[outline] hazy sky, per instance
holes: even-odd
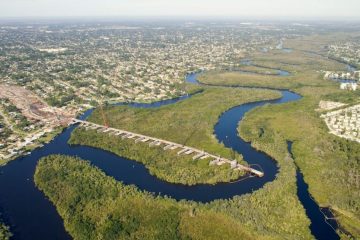
[[[360,19],[360,0],[0,0],[0,17],[19,17],[38,16],[43,17],[54,16],[116,16],[120,17],[133,16],[212,16],[261,17],[300,17],[315,18],[313,17],[326,18],[333,17],[356,18]]]

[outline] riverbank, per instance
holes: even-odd
[[[199,206],[192,202],[177,202],[169,198],[155,197],[151,193],[144,192],[133,186],[127,186],[106,175],[98,169],[93,167],[87,162],[80,159],[57,155],[46,157],[39,162],[35,175],[35,181],[37,185],[56,206],[58,211],[64,220],[65,226],[74,239],[135,239],[139,238],[146,239],[234,239],[273,239],[260,236],[250,231],[230,217]],[[81,199],[80,203],[77,199]]]
[[[241,155],[227,149],[213,137],[213,129],[221,113],[234,106],[247,102],[278,98],[280,95],[274,91],[266,90],[252,90],[205,87],[204,92],[196,95],[185,101],[155,109],[143,108],[134,108],[126,106],[108,106],[104,109],[104,113],[107,117],[109,126],[164,139],[193,147],[231,159],[236,159],[243,164]],[[194,161],[191,156],[178,156],[174,150],[165,152],[162,148],[156,147],[149,148],[148,143],[135,143],[131,140],[124,140],[119,137],[112,136],[94,131],[79,128],[74,131],[70,140],[71,144],[80,144],[105,149],[119,155],[144,163],[153,175],[168,182],[190,185],[203,183],[212,184],[219,182],[228,182],[237,179],[245,173],[238,171],[233,171],[228,165],[218,166],[210,166],[207,159]],[[95,110],[88,120],[102,125],[102,117],[99,110]]]
[[[10,233],[10,228],[7,226],[2,222],[1,223],[1,218],[0,220],[0,239],[3,240],[9,240],[12,236],[11,231]]]
[[[239,127],[239,133],[241,137],[251,142],[254,147],[272,156],[278,156],[274,158],[279,160],[279,155],[286,145],[286,139],[294,140],[294,148],[293,153],[295,157],[296,161],[304,176],[305,181],[309,184],[309,191],[321,207],[339,208],[347,212],[350,212],[353,220],[339,218],[340,224],[349,230],[352,229],[352,234],[358,237],[358,227],[357,223],[359,218],[357,207],[360,192],[353,177],[355,169],[359,169],[356,155],[358,155],[360,150],[360,146],[356,143],[338,138],[329,134],[327,129],[320,117],[315,111],[319,102],[327,92],[319,89],[314,96],[305,88],[297,90],[301,92],[306,92],[304,99],[298,102],[275,106],[267,106],[263,108],[255,110],[247,114],[244,120]],[[262,129],[261,135],[258,129]]]
[[[336,231],[339,231],[338,223],[332,219],[327,218],[334,218],[333,213],[332,215],[331,211],[324,211],[329,208],[323,208],[323,211],[319,206],[314,200],[310,193],[308,191],[308,184],[304,181],[304,177],[299,168],[296,164],[292,151],[292,147],[293,143],[287,140],[288,151],[290,155],[291,159],[294,163],[296,168],[297,190],[297,194],[300,200],[306,211],[307,215],[311,219],[310,230],[317,240],[339,240],[340,238]],[[327,215],[323,213],[327,212]]]
[[[245,182],[250,182],[250,184],[243,184],[243,181],[231,184],[203,185],[198,185],[191,187],[183,187],[176,184],[170,184],[162,181],[150,175],[148,171],[143,165],[127,159],[121,158],[104,150],[91,148],[83,146],[78,146],[70,147],[67,143],[71,134],[75,127],[73,126],[66,129],[52,141],[41,148],[35,150],[29,155],[25,156],[2,167],[0,177],[0,187],[1,191],[0,200],[3,212],[16,238],[37,239],[46,239],[55,237],[61,239],[70,239],[70,237],[64,229],[61,219],[52,203],[35,187],[32,181],[34,170],[39,158],[53,154],[61,154],[81,157],[90,161],[95,165],[100,167],[108,174],[112,176],[116,176],[118,180],[135,184],[141,189],[146,189],[157,194],[168,194],[179,200],[185,198],[187,199],[206,202],[221,198],[229,198],[235,195],[252,192],[254,188],[261,188],[268,178],[263,178],[259,181],[253,178],[247,178]],[[134,104],[134,106],[140,107],[147,106],[151,108],[155,108],[165,104],[173,104],[177,102],[186,102],[179,99],[175,99],[171,101],[164,101],[152,104]],[[93,110],[87,110],[79,119],[85,119],[91,114]],[[26,203],[20,204],[21,202],[26,200]],[[43,231],[37,231],[40,227]],[[27,207],[30,203],[32,208]],[[18,188],[13,188],[14,184]],[[239,185],[244,185],[240,189]]]
[[[309,239],[311,238],[306,227],[309,224],[298,203],[296,193],[290,189],[296,189],[290,185],[284,185],[282,181],[273,181],[282,185],[270,190],[266,187],[249,195],[245,195],[237,197],[233,197],[230,201],[221,199],[203,206],[207,209],[214,209],[223,214],[230,216],[254,231],[264,236],[272,235],[276,240],[280,235],[281,237],[288,236],[297,236],[301,239]],[[217,124],[215,128],[223,129],[221,126],[231,118],[233,122],[227,129],[231,132],[231,135],[236,134],[234,130],[243,113],[254,107],[265,103],[259,103],[247,104],[239,106],[227,111],[226,114],[222,115],[220,120],[221,124]],[[222,185],[210,188],[207,192],[211,191],[213,196],[217,191],[217,187],[223,188],[221,194],[224,198],[225,195],[233,196],[242,193],[241,188],[247,187],[252,185],[246,184],[246,179],[235,184]],[[252,186],[259,189],[264,182],[271,181],[275,176],[277,169],[271,159],[264,159],[263,154],[257,154],[255,158],[261,164],[269,164],[274,167],[275,172],[271,174],[268,166],[266,169],[267,173],[266,178],[260,180],[256,179],[251,183],[260,183],[260,185],[256,184]],[[230,141],[238,152],[243,152],[241,147],[236,146],[237,139],[232,136],[228,138],[223,135],[217,135],[217,139],[225,142]],[[295,95],[294,101],[298,98],[296,94],[286,93],[290,96],[285,96],[279,100],[275,100],[271,103],[277,103],[286,102],[292,99],[291,95]],[[99,166],[112,176],[117,176],[116,179],[122,179],[123,177],[108,169],[101,163],[96,165]],[[181,196],[192,199],[194,194],[189,195],[185,192],[179,195],[172,193],[169,195],[181,200]],[[280,219],[283,219],[285,213],[289,214],[286,226],[280,227],[283,223]],[[282,210],[278,214],[274,214],[273,205],[280,205]],[[246,216],[250,216],[255,213],[262,215],[257,218],[251,220]],[[238,194],[232,194],[231,186],[233,185],[237,190]],[[245,146],[249,147],[249,144],[241,143],[241,146]],[[243,193],[252,192],[251,188]],[[199,191],[202,186],[195,186]],[[166,188],[170,187],[169,184],[166,184]],[[269,198],[269,193],[274,196]],[[257,227],[262,226],[260,231]],[[287,196],[279,198],[280,195]],[[217,130],[214,131],[219,134]],[[238,185],[243,187],[236,187]]]
[[[357,162],[355,156],[359,151],[358,144],[337,138],[328,134],[328,130],[316,111],[321,100],[339,101],[351,104],[358,101],[358,92],[341,91],[333,82],[324,80],[318,69],[346,69],[346,65],[327,58],[321,58],[321,55],[308,55],[296,50],[286,56],[273,54],[259,58],[254,57],[254,62],[265,62],[272,59],[272,66],[287,69],[295,74],[291,76],[277,79],[270,77],[248,77],[236,72],[229,73],[219,72],[203,74],[200,78],[201,83],[219,85],[261,87],[271,87],[288,88],[301,94],[305,98],[297,102],[277,106],[271,105],[249,112],[241,123],[238,129],[240,136],[251,143],[257,149],[265,152],[280,163],[280,168],[284,170],[282,163],[285,156],[281,153],[286,147],[286,139],[294,140],[294,154],[306,181],[309,185],[309,192],[322,207],[330,207],[334,209],[340,209],[336,217],[344,230],[357,238],[360,232],[359,217],[357,209],[359,205],[360,193],[354,174],[360,167]],[[285,61],[292,64],[286,67],[281,63]]]
[[[107,237],[106,232],[112,234],[143,233],[147,236],[174,238],[186,237],[211,239],[212,235],[218,239],[242,236],[246,240],[249,232],[255,239],[313,239],[309,227],[311,223],[298,198],[296,187],[296,169],[286,148],[286,139],[294,140],[294,156],[304,174],[305,181],[309,183],[311,194],[333,195],[337,197],[338,208],[343,226],[354,234],[357,228],[356,216],[351,205],[346,206],[347,199],[340,199],[340,193],[324,192],[317,193],[323,179],[315,179],[320,182],[315,189],[311,179],[315,173],[320,175],[330,185],[339,172],[329,172],[327,168],[334,169],[334,161],[345,158],[352,166],[358,153],[357,148],[346,143],[320,141],[326,139],[325,127],[318,136],[317,128],[323,123],[316,120],[317,115],[312,113],[312,109],[317,105],[317,97],[332,98],[332,94],[338,93],[332,85],[321,81],[314,70],[309,73],[291,76],[295,80],[287,83],[292,88],[306,97],[298,102],[276,105],[272,104],[298,100],[300,96],[292,92],[282,90],[283,98],[274,100],[249,103],[216,113],[221,114],[219,119],[209,111],[209,115],[199,116],[203,109],[211,109],[215,107],[202,100],[194,112],[173,113],[165,116],[170,121],[165,124],[161,120],[164,114],[173,110],[173,105],[137,111],[128,106],[105,109],[111,116],[119,113],[113,109],[120,109],[125,113],[126,119],[117,118],[112,124],[120,122],[134,128],[131,122],[136,119],[134,131],[140,130],[141,125],[146,126],[150,135],[158,134],[159,128],[165,135],[172,131],[180,135],[183,128],[173,128],[172,118],[179,120],[177,126],[184,125],[191,130],[181,135],[181,139],[186,139],[190,136],[199,136],[192,133],[202,129],[202,119],[206,123],[214,118],[215,128],[207,137],[215,143],[222,142],[220,149],[233,149],[244,156],[246,161],[266,167],[265,178],[249,178],[230,184],[203,185],[185,186],[162,181],[149,174],[143,164],[123,158],[100,149],[76,145],[70,147],[67,142],[75,126],[68,128],[51,143],[27,156],[6,166],[0,175],[1,203],[4,207],[6,216],[13,216],[9,221],[16,224],[11,225],[15,235],[35,239],[44,239],[53,238],[66,239],[70,238],[63,228],[62,220],[51,203],[36,189],[31,180],[38,160],[42,157],[57,154],[77,156],[90,161],[91,165],[81,160],[61,156],[59,160],[52,158],[42,161],[38,169],[38,185],[55,204],[61,215],[65,220],[67,230],[81,239],[94,236]],[[336,185],[327,186],[327,191],[332,187],[343,187],[342,191],[355,183],[353,179],[347,178],[348,168],[341,163],[339,173],[342,181]],[[243,129],[255,148],[267,153],[267,155],[257,151],[242,139],[238,138],[236,129],[239,121],[249,111],[241,123],[239,133]],[[220,95],[216,101],[222,103],[231,97]],[[178,102],[175,106],[184,105],[193,98]],[[186,121],[187,115],[196,117],[191,119],[190,124]],[[246,80],[237,81],[237,85],[246,84]],[[117,194],[117,188],[123,188],[122,194]],[[224,154],[233,155],[233,151],[224,151]],[[277,81],[273,85],[281,87],[281,82]],[[212,89],[232,89],[230,88],[208,87]],[[142,225],[148,226],[148,229],[138,229]],[[357,204],[355,196],[350,203]],[[349,197],[348,192],[343,191],[345,197]],[[201,98],[206,92],[195,96]],[[303,84],[300,77],[306,77]],[[175,199],[169,199],[163,195],[170,196]],[[331,164],[327,163],[329,157],[335,157],[329,160]],[[324,164],[316,169],[318,163]],[[326,148],[330,151],[323,155]],[[41,227],[42,231],[33,231]],[[32,209],[27,208],[30,202]],[[192,144],[200,144],[197,140]],[[300,152],[304,146],[306,151]],[[153,214],[155,221],[151,221]],[[81,117],[86,117],[90,112]]]
[[[56,136],[62,132],[66,128],[63,126],[59,126],[49,131],[44,132],[43,136],[40,137],[31,143],[20,149],[18,149],[11,154],[9,154],[5,157],[1,157],[4,154],[0,154],[0,167],[5,165],[11,161],[31,153],[34,150],[43,146],[53,140]],[[185,99],[192,95],[197,94],[202,92],[204,90],[200,86],[185,84],[183,84],[182,88],[187,94],[180,96],[167,96],[169,97],[159,101],[143,101],[137,102],[131,103],[133,102],[119,103],[122,105],[137,105],[152,106],[157,107],[158,103],[160,102],[164,103],[177,101]],[[89,105],[88,108],[83,109],[83,108],[79,106],[79,111],[77,112],[77,116],[82,116],[86,111],[96,108]],[[118,105],[118,102],[106,102],[106,104],[114,105]]]

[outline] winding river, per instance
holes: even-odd
[[[79,157],[89,161],[101,169],[108,175],[127,184],[134,184],[140,189],[171,197],[178,200],[184,199],[202,202],[207,202],[217,199],[226,199],[238,195],[249,193],[260,188],[266,183],[274,180],[279,169],[275,161],[265,154],[257,151],[248,143],[238,137],[237,128],[239,121],[243,118],[245,113],[264,104],[279,104],[299,100],[301,96],[290,91],[280,90],[282,94],[281,98],[274,100],[249,103],[232,108],[221,115],[214,129],[214,133],[219,141],[224,143],[226,147],[231,148],[240,153],[249,164],[259,164],[265,173],[264,178],[246,177],[241,181],[233,183],[221,183],[214,185],[206,185],[186,186],[164,182],[149,174],[148,170],[140,163],[123,158],[103,150],[84,146],[69,146],[67,142],[75,126],[67,128],[51,142],[40,148],[35,150],[29,155],[21,157],[0,168],[0,211],[5,221],[9,224],[14,235],[14,239],[72,239],[65,231],[62,220],[49,200],[38,190],[34,184],[33,178],[37,162],[42,157],[52,154],[62,154]],[[185,96],[175,99],[162,101],[151,104],[128,104],[133,107],[150,108],[176,103],[192,96]],[[187,81],[191,83],[196,83],[197,74],[188,74]],[[85,119],[91,114],[93,110],[89,110],[79,118]]]
[[[261,68],[263,69],[274,70],[277,72],[273,73],[259,72],[248,70],[240,70],[228,69],[229,71],[233,71],[245,74],[255,75],[266,76],[273,76],[284,77],[292,75],[290,73],[290,72],[284,70],[271,67],[263,66],[255,64],[254,63],[251,59],[244,59],[240,61],[240,64],[246,66],[252,66]]]

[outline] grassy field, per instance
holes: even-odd
[[[241,162],[243,158],[220,144],[213,134],[213,129],[221,113],[232,107],[248,102],[280,97],[279,92],[267,90],[251,90],[208,87],[202,92],[185,101],[155,109],[141,109],[124,106],[116,107],[107,106],[104,110],[105,114],[109,120],[109,125],[115,128],[122,129],[175,142],[181,144],[193,147],[218,155],[229,158],[234,158]],[[217,166],[209,166],[209,159],[193,161],[191,157],[178,156],[176,151],[164,151],[159,147],[150,147],[145,143],[134,144],[134,140],[123,140],[119,137],[110,137],[106,134],[100,134],[94,131],[79,128],[74,132],[70,140],[70,144],[82,144],[102,148],[133,160],[140,161],[145,164],[152,174],[169,182],[188,184],[226,182],[236,179],[244,173],[231,170],[229,165]],[[89,121],[102,124],[102,119],[99,109],[90,116]]]
[[[238,69],[238,70],[255,74],[259,74],[264,75],[262,74],[273,75],[278,75],[278,71],[274,69],[258,66],[249,65],[245,65],[237,67]]]
[[[346,65],[314,55],[309,55],[301,51],[292,51],[294,52],[284,54],[279,52],[273,52],[264,54],[255,54],[252,58],[253,64],[268,67],[280,69],[290,72],[290,76],[280,76],[269,75],[267,76],[241,73],[235,72],[213,71],[202,74],[199,79],[201,83],[220,85],[233,85],[250,86],[263,87],[280,88],[293,89],[305,86],[321,87],[328,86],[338,87],[337,83],[323,79],[323,75],[319,70],[346,70]]]

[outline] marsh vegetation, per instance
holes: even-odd
[[[36,184],[56,206],[64,220],[66,228],[75,239],[110,238],[129,239],[142,238],[153,239],[312,239],[309,228],[310,222],[297,196],[296,185],[296,169],[287,150],[286,141],[290,139],[293,143],[293,155],[309,187],[309,191],[319,205],[332,208],[340,225],[356,238],[360,238],[360,188],[358,174],[360,167],[360,145],[331,135],[316,111],[320,100],[342,101],[348,103],[358,102],[358,93],[341,92],[335,83],[324,80],[319,70],[345,69],[345,65],[313,53],[320,46],[308,44],[312,41],[323,41],[313,36],[288,42],[293,52],[286,54],[276,51],[254,55],[252,60],[259,65],[288,70],[293,75],[280,78],[275,76],[261,76],[219,71],[204,74],[199,81],[215,85],[235,85],[280,88],[288,88],[304,96],[300,101],[279,105],[267,105],[249,112],[238,128],[240,136],[276,160],[280,168],[276,179],[253,193],[226,200],[219,200],[206,204],[183,201],[177,202],[168,198],[156,197],[133,186],[125,186],[84,161],[63,156],[52,156],[40,161],[35,176]],[[198,148],[227,157],[232,157],[232,152],[217,141],[213,134],[213,128],[220,114],[233,106],[247,102],[280,97],[275,91],[224,88],[216,87],[204,87],[205,91],[188,100],[156,109],[137,109],[124,106],[106,106],[105,111],[110,126],[169,140]],[[143,163],[150,169],[151,173],[164,180],[189,184],[208,182],[229,181],[237,177],[224,168],[211,169],[206,162],[195,162],[155,149],[148,150],[148,145],[138,145],[103,134],[77,128],[69,143],[87,145],[102,148]],[[102,124],[101,113],[96,110],[89,120]],[[347,235],[341,234],[342,239],[348,239]],[[241,155],[235,157],[242,162]]]
[[[231,159],[236,159],[243,163],[242,156],[229,149],[225,148],[223,144],[218,142],[213,133],[213,129],[221,113],[230,108],[243,103],[281,97],[278,92],[267,90],[251,90],[207,87],[202,93],[195,95],[191,98],[174,104],[154,109],[133,108],[126,106],[108,106],[103,110],[109,121],[109,126],[171,141],[184,145],[189,146]],[[149,147],[148,143],[136,143],[132,140],[124,140],[120,137],[113,136],[79,128],[74,131],[70,140],[71,144],[87,145],[104,149],[124,157],[144,163],[151,173],[159,178],[170,182],[191,185],[202,183],[228,182],[237,179],[244,172],[231,170],[228,164],[221,166],[209,166],[210,159],[198,160],[194,161],[191,156],[178,156],[176,151],[165,151],[160,147]],[[101,124],[103,120],[99,109],[95,110],[88,120]]]

